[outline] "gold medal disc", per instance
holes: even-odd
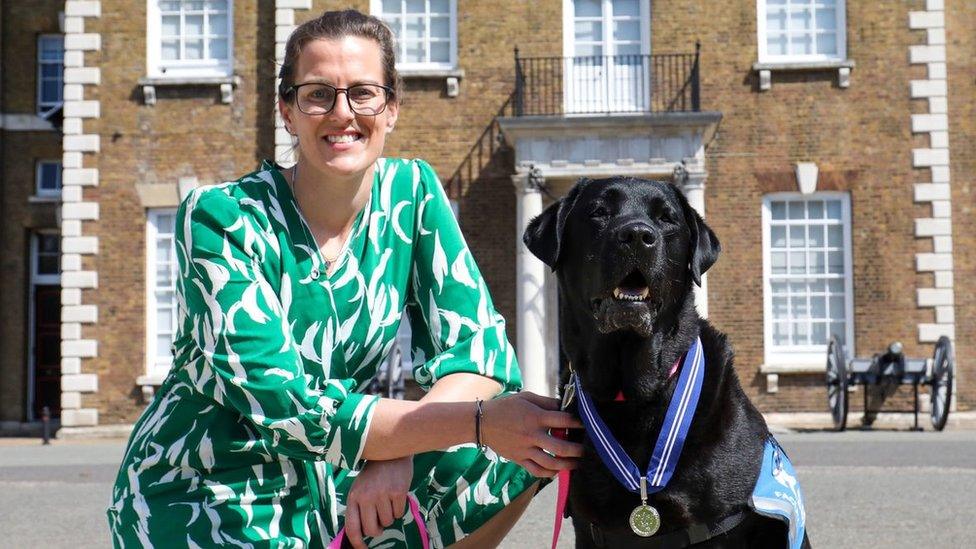
[[[649,537],[654,535],[660,527],[661,523],[659,512],[653,507],[643,504],[634,509],[631,514],[629,522],[633,532],[639,536],[644,537]]]

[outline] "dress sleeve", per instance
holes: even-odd
[[[425,162],[417,160],[412,163],[414,185],[418,207],[414,237],[411,292],[407,306],[411,327],[415,380],[427,390],[444,375],[461,372],[476,373],[501,382],[504,392],[521,390],[521,377],[514,350],[507,338],[504,319],[495,309],[485,283],[462,235],[453,211],[441,184],[432,168]]]
[[[324,460],[344,469],[357,468],[377,397],[353,393],[354,379],[323,380],[307,375],[288,321],[292,280],[281,272],[281,248],[266,218],[244,207],[220,187],[194,191],[178,210],[176,244],[180,271],[177,290],[184,302],[192,339],[203,355],[195,385],[221,405],[234,410],[251,423],[275,451],[296,459]],[[281,280],[276,290],[272,281]]]

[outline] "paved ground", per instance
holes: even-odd
[[[976,531],[976,430],[938,433],[891,432],[801,433],[777,435],[794,462],[806,493],[812,543],[818,548],[865,548],[968,547]],[[0,439],[0,529],[3,547],[87,548],[109,546],[104,510],[122,447],[121,441],[58,441],[44,448],[34,439]],[[549,486],[533,503],[527,514],[502,546],[506,549],[547,548],[551,531],[555,489]],[[567,520],[560,548],[572,548],[572,528]]]

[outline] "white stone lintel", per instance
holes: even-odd
[[[63,306],[61,313],[62,322],[97,323],[98,315],[98,307],[95,305],[77,305],[73,306]]]
[[[100,34],[94,33],[84,33],[80,34],[66,34],[64,38],[64,46],[66,51],[96,51],[101,49],[101,38]]]
[[[944,13],[940,11],[913,11],[909,13],[909,25],[911,29],[919,29],[938,28],[945,27],[945,22]]]
[[[914,185],[914,198],[916,202],[923,202],[939,200],[949,200],[951,197],[951,188],[949,184],[919,183]]]
[[[65,15],[69,17],[100,17],[101,13],[101,2],[97,0],[65,0]]]
[[[948,219],[923,218],[915,220],[915,237],[926,237],[946,235],[951,237],[951,221]]]
[[[948,131],[948,118],[947,114],[911,114],[912,127],[912,131],[916,133],[935,131]]]
[[[63,340],[61,343],[61,349],[62,357],[68,357],[89,358],[97,356],[98,342],[95,340]]]
[[[936,288],[953,288],[953,271],[940,271],[935,273],[935,284]]]
[[[312,4],[312,0],[275,0],[275,5],[276,9],[300,9],[307,10],[311,9]]]
[[[98,254],[99,241],[98,237],[92,236],[84,236],[82,237],[66,237],[62,239],[62,254],[72,253],[81,254]]]
[[[80,118],[98,118],[100,115],[100,101],[89,100],[87,101],[65,101],[63,105],[64,111],[64,117],[69,118],[75,117]]]
[[[295,13],[294,9],[276,9],[275,16],[275,24],[281,26],[295,26]]]
[[[62,288],[68,288],[92,289],[97,288],[98,277],[98,273],[94,271],[79,271],[75,272],[68,272],[62,273]]]
[[[100,149],[100,136],[96,134],[85,134],[83,135],[65,135],[62,144],[64,152],[98,152]],[[71,166],[73,167],[81,167],[80,166]]]
[[[944,97],[947,95],[947,85],[946,80],[913,80],[910,82],[911,96],[913,98]]]
[[[70,357],[64,358],[61,359],[61,372],[62,376],[66,375],[81,374],[81,359],[76,357]]]
[[[62,410],[61,419],[61,425],[64,427],[93,427],[98,425],[98,409],[87,408],[89,409]],[[97,392],[97,383],[96,390],[91,392]]]
[[[953,258],[952,254],[933,253],[916,253],[916,271],[920,272],[953,270]]]
[[[917,291],[917,304],[921,307],[933,307],[938,306],[953,305],[953,293],[952,289],[929,288],[919,288]]]
[[[910,47],[910,63],[917,64],[935,62],[946,62],[946,49],[944,45],[914,45]]]
[[[73,168],[69,169],[64,169],[62,175],[64,186],[74,185],[89,186],[95,186],[98,184],[99,172],[97,168],[84,169],[82,168]]]
[[[73,288],[69,289],[61,289],[61,303],[62,307],[67,306],[74,306],[81,305],[81,299],[82,293],[81,289]],[[63,309],[62,311],[62,322],[63,320]]]
[[[932,237],[933,243],[933,251],[936,253],[946,253],[951,254],[953,250],[952,241],[952,237],[948,235],[944,235],[940,236],[936,236]]]
[[[97,392],[98,382],[98,378],[96,374],[75,374],[71,375],[61,375],[62,391]]]
[[[922,167],[941,166],[947,166],[949,163],[949,153],[948,149],[913,149],[913,166],[918,168]]]
[[[62,415],[67,410],[73,410],[81,408],[81,392],[62,392],[61,397],[61,401]]]
[[[947,336],[951,339],[955,339],[954,324],[949,324],[923,323],[918,325],[918,338],[920,343],[934,343],[943,335]]]
[[[73,220],[97,220],[99,217],[99,204],[94,202],[81,202],[62,205],[62,219]]]

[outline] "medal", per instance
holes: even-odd
[[[647,498],[646,477],[641,477],[641,497],[642,503],[632,511],[629,521],[632,531],[637,535],[643,537],[649,537],[654,535],[658,530],[661,524],[659,512],[653,507],[646,504]]]

